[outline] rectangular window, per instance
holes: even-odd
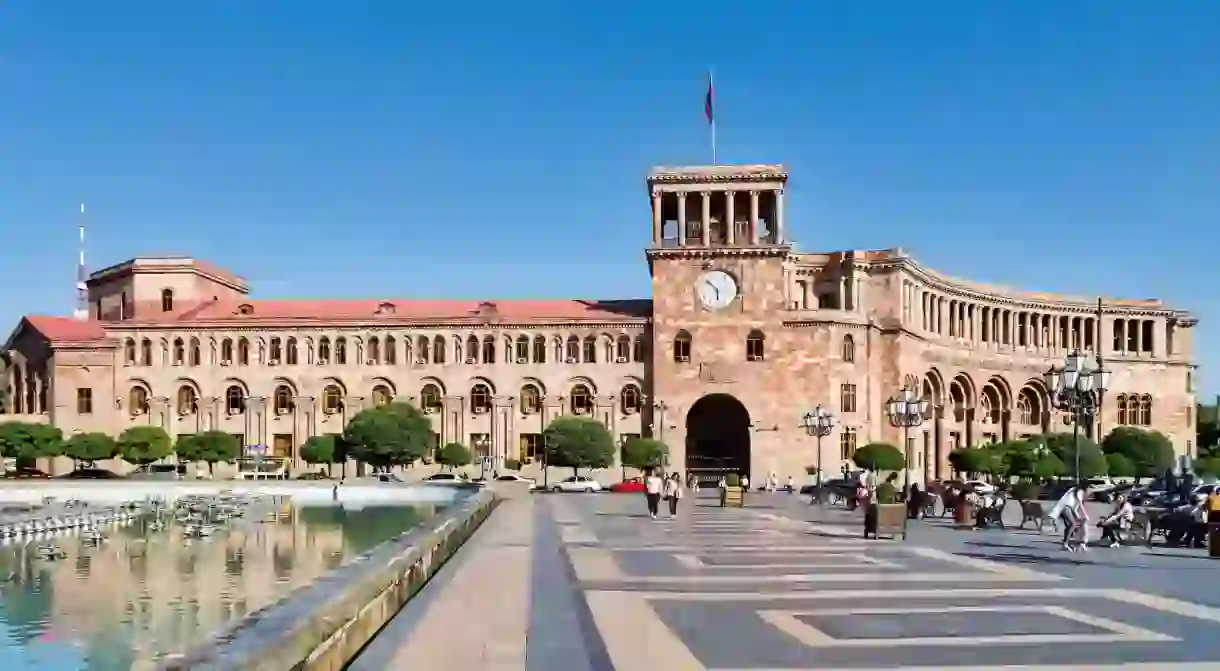
[[[542,450],[542,438],[541,434],[535,433],[526,433],[520,435],[520,452],[519,459],[525,464],[531,463],[540,459]]]
[[[846,413],[852,413],[856,412],[856,385],[852,384],[843,384],[841,387],[841,412]]]
[[[847,428],[841,432],[840,439],[841,459],[846,462],[850,462],[856,450],[856,434],[855,429]]]
[[[81,415],[92,414],[93,410],[92,388],[78,388],[76,397],[77,413]]]
[[[475,458],[481,458],[490,456],[490,441],[489,434],[485,433],[470,433],[470,447]]]
[[[274,434],[271,448],[269,456],[277,458],[292,458],[293,454],[293,434]]]

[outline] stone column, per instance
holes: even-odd
[[[1132,333],[1134,342],[1133,354],[1139,356],[1142,352],[1142,320],[1132,319],[1127,322],[1128,326],[1128,330]]]
[[[725,219],[727,222],[727,245],[736,245],[735,199],[736,192],[730,190],[724,192],[725,200]]]
[[[804,309],[810,309],[810,282],[807,280],[801,282],[802,301],[801,308]]]
[[[701,195],[701,236],[702,246],[707,247],[711,246],[710,229],[710,221],[711,211],[710,207],[711,199],[711,193],[705,190]]]
[[[686,192],[678,192],[676,195],[678,199],[677,203],[678,233],[678,246],[685,246],[687,234],[686,229]]]
[[[663,244],[662,200],[660,191],[654,191],[652,195],[652,215],[653,237],[653,245],[660,248]]]
[[[759,235],[758,231],[759,217],[759,192],[752,189],[749,193],[750,197],[749,224],[751,245],[756,246],[759,244]]]
[[[773,215],[775,220],[774,224],[775,234],[775,244],[784,244],[784,193],[782,189],[777,189],[774,193],[775,202]]]

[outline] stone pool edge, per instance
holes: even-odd
[[[501,497],[484,489],[424,522],[422,526],[366,553],[261,611],[252,614],[227,631],[183,654],[163,658],[157,668],[163,671],[199,670],[256,671],[339,670],[352,660],[474,533],[500,503]]]

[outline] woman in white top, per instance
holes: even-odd
[[[678,474],[674,473],[671,477],[666,480],[664,484],[664,495],[669,504],[669,509],[670,517],[675,517],[677,514],[678,503],[682,497],[682,492],[683,488]]]
[[[657,515],[660,498],[662,494],[663,485],[662,480],[657,474],[656,470],[650,470],[644,480],[647,505],[649,514],[652,519],[656,519]]]
[[[1134,518],[1134,511],[1132,506],[1125,495],[1118,495],[1113,512],[1099,523],[1102,529],[1102,541],[1108,541],[1108,547],[1117,547],[1120,543],[1120,532],[1129,528]]]

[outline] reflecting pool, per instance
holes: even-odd
[[[230,505],[200,504],[190,507],[136,510],[130,515],[89,528],[5,539],[0,547],[0,669],[87,670],[103,671],[154,668],[149,660],[162,653],[183,650],[243,616],[271,604],[352,557],[402,533],[438,511],[442,503],[348,506],[295,506],[283,497],[263,497]]]

